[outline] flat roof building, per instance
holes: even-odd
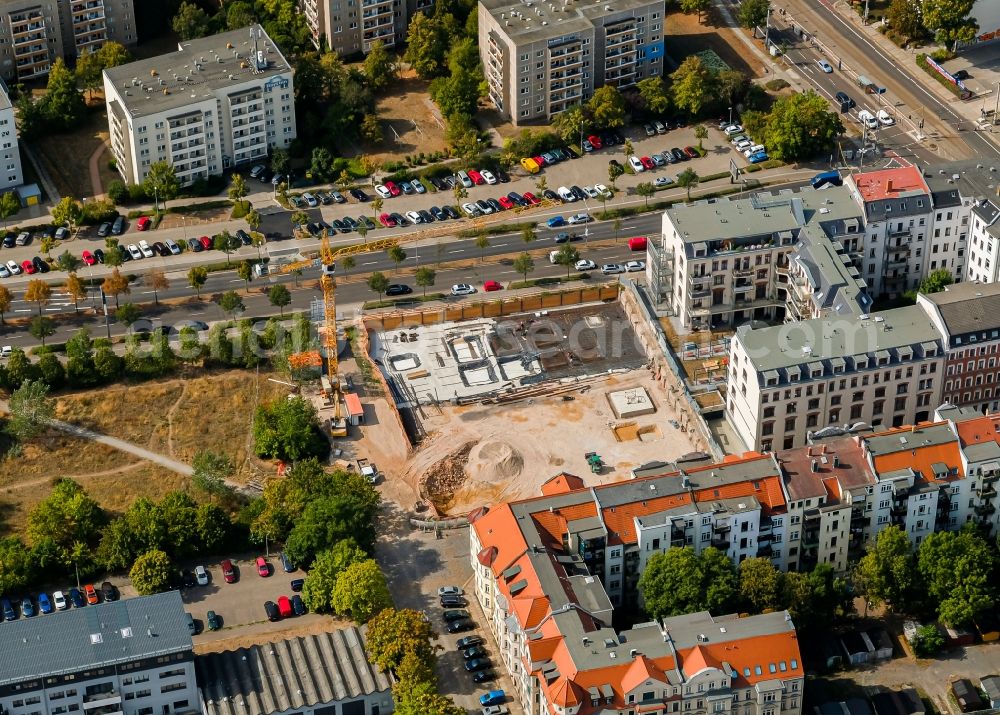
[[[166,161],[173,165],[182,186],[232,167],[264,159],[272,148],[286,148],[296,136],[292,67],[260,25],[255,26],[180,43],[176,52],[104,70],[104,81],[112,149],[118,169],[128,184],[141,184],[153,162]]]
[[[422,10],[432,11],[435,0],[364,0],[344,3],[340,0],[297,0],[311,32],[314,45],[319,49],[325,39],[327,47],[343,57],[369,53],[376,42],[380,41],[387,47],[392,47],[405,41],[410,22],[415,13]]]
[[[583,0],[541,0],[522,2],[515,0],[480,0],[478,5],[480,54],[491,100],[499,111],[516,125],[549,121],[553,116],[585,101],[601,86],[629,87],[646,77],[659,76],[663,73],[665,0],[604,0],[588,3]]]

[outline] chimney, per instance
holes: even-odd
[[[818,461],[814,459],[811,462],[811,471],[815,473],[818,472]]]
[[[893,188],[893,186],[892,179],[887,179],[886,182],[886,193],[891,193]]]
[[[840,462],[839,455],[834,455],[833,460],[833,467],[835,468],[839,468],[840,464]]]

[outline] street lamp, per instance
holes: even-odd
[[[732,125],[732,106],[731,106],[727,109],[729,109],[729,120],[728,124],[731,125]]]

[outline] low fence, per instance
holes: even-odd
[[[621,285],[613,283],[591,287],[577,288],[554,292],[546,292],[516,296],[494,300],[487,300],[429,310],[393,311],[362,318],[365,330],[389,331],[402,327],[412,327],[442,323],[502,317],[517,314],[596,302],[618,300]]]
[[[677,410],[681,427],[691,435],[694,449],[710,454],[714,460],[720,460],[725,456],[725,452],[715,439],[702,414],[701,409],[687,389],[682,366],[676,360],[652,307],[634,281],[626,281],[624,285],[621,302],[624,310],[650,359],[654,378],[666,392],[671,407]]]

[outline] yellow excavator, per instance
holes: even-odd
[[[324,332],[322,344],[326,351],[327,366],[326,373],[321,380],[324,395],[334,408],[334,415],[330,423],[330,435],[335,438],[347,436],[347,423],[344,413],[342,389],[339,372],[335,288],[336,259],[365,253],[390,249],[399,243],[397,238],[380,239],[365,243],[345,246],[333,251],[330,245],[328,235],[324,232],[321,239],[320,248],[321,272],[320,282],[324,301]],[[312,264],[311,260],[286,265],[282,269],[283,274]]]

